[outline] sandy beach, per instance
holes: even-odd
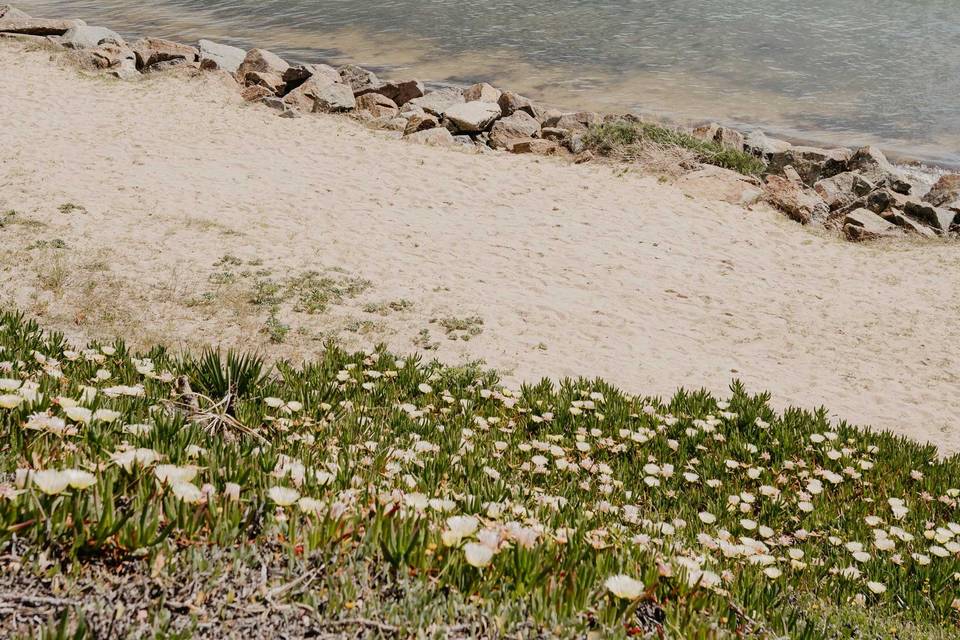
[[[754,392],[771,391],[775,406],[828,407],[832,418],[886,429],[939,446],[944,453],[960,451],[957,387],[960,382],[960,261],[955,244],[936,242],[852,243],[799,226],[767,207],[745,208],[698,195],[696,186],[614,166],[430,148],[391,138],[344,117],[320,115],[285,120],[263,105],[246,105],[213,75],[191,78],[160,74],[132,84],[90,76],[17,43],[0,41],[0,214],[4,215],[0,264],[0,306],[16,305],[76,340],[127,335],[140,347],[158,340],[173,348],[215,343],[297,360],[313,356],[331,337],[352,348],[384,343],[400,353],[419,351],[452,364],[481,359],[511,383],[577,375],[600,376],[634,393],[667,395],[680,386],[722,391],[737,377]],[[319,313],[306,313],[287,300],[273,312],[255,301],[264,284],[288,282],[317,271],[345,291]],[[270,339],[269,323],[289,327],[278,344]]]

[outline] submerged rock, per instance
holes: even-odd
[[[221,70],[236,74],[247,55],[243,49],[214,42],[209,40],[201,39],[199,43],[199,58],[201,69],[208,70]]]

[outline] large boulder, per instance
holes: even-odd
[[[917,234],[927,238],[936,237],[936,232],[928,226],[904,214],[902,210],[896,209],[890,209],[881,215],[883,219],[909,232]]]
[[[814,189],[824,200],[832,211],[851,204],[858,198],[864,197],[874,189],[874,185],[860,175],[852,172],[844,172],[819,181],[814,184]]]
[[[831,177],[847,170],[847,163],[851,155],[850,150],[845,148],[829,149],[801,146],[793,146],[781,152],[771,154],[768,159],[768,171],[775,174],[782,173],[785,166],[792,165],[796,170],[805,184],[811,186],[822,179]]]
[[[467,88],[463,91],[463,95],[466,101],[470,102],[474,101],[489,102],[497,103],[502,95],[502,91],[487,83],[477,83]]]
[[[792,219],[803,224],[807,224],[813,221],[822,221],[826,219],[829,213],[829,207],[815,191],[781,176],[769,175],[766,179],[764,192],[765,198],[769,203],[782,210]]]
[[[178,60],[190,62],[197,60],[199,53],[197,49],[191,46],[169,40],[154,38],[143,38],[130,45],[136,55],[138,68],[142,69],[159,63]]]
[[[439,121],[437,117],[422,110],[418,112],[410,113],[406,115],[406,124],[404,128],[404,133],[408,135],[414,133],[434,128],[439,126]]]
[[[905,203],[903,210],[906,215],[927,225],[942,233],[948,232],[956,224],[960,224],[960,214],[952,210],[944,208],[936,207],[928,203],[910,200]]]
[[[748,206],[757,202],[763,194],[759,180],[728,169],[707,165],[697,170],[687,173],[682,176],[675,182],[675,186],[681,190],[687,196],[709,201],[722,201],[743,206]]]
[[[101,27],[95,27],[84,25],[80,25],[70,29],[57,39],[59,43],[68,48],[75,49],[90,49],[95,48],[103,44],[110,43],[123,46],[127,44],[120,35],[109,29]]]
[[[209,40],[201,39],[199,43],[199,59],[202,70],[222,70],[231,73],[236,74],[247,55],[243,49],[214,42]]]
[[[31,18],[15,18],[9,19],[0,19],[0,33],[42,36],[61,36],[71,29],[81,26],[85,26],[85,22],[81,20],[58,20]]]
[[[289,93],[304,84],[310,79],[314,77],[329,80],[324,84],[330,84],[343,82],[339,72],[331,66],[323,64],[303,64],[289,67],[281,76],[286,84],[285,93]]]
[[[342,82],[350,87],[354,92],[355,96],[368,92],[377,90],[383,84],[374,72],[355,65],[350,64],[342,66],[338,70],[340,74]]]
[[[951,210],[960,213],[960,174],[950,174],[940,177],[927,194],[923,197],[924,202],[928,203],[936,207],[943,207]]]
[[[585,131],[590,127],[596,125],[601,124],[602,120],[601,116],[597,113],[593,112],[581,111],[582,112],[569,113],[562,115],[553,126],[572,132],[580,132]]]
[[[268,88],[273,94],[282,95],[286,85],[281,75],[275,73],[250,71],[244,74],[244,83],[248,86],[262,86]]]
[[[313,112],[315,107],[315,102],[320,91],[334,84],[339,84],[339,74],[335,80],[327,74],[319,73],[310,76],[303,82],[290,91],[283,97],[283,101],[289,106],[307,112]]]
[[[490,146],[495,149],[506,149],[513,142],[538,137],[541,129],[539,122],[524,111],[516,111],[511,116],[495,121],[490,133]]]
[[[345,84],[338,83],[331,84],[316,90],[314,97],[314,112],[340,112],[354,109],[356,105],[356,100],[353,92],[349,86]]]
[[[874,183],[881,183],[898,193],[909,194],[912,187],[904,178],[903,174],[887,159],[881,150],[873,146],[868,146],[857,149],[850,158],[847,163],[848,170],[860,173]]]
[[[449,130],[442,127],[437,127],[419,131],[405,135],[404,139],[412,142],[429,146],[438,146],[451,147],[457,144]]]
[[[424,96],[424,85],[418,80],[404,80],[406,81],[389,82],[381,84],[378,88],[374,88],[364,89],[359,92],[355,91],[355,95],[360,96],[369,93],[377,93],[386,97],[392,101],[399,107],[414,99]]]
[[[706,142],[716,143],[724,148],[743,152],[745,141],[743,134],[736,130],[728,127],[724,127],[716,123],[709,123],[709,124],[694,128],[692,132],[693,137],[697,138]]]
[[[399,114],[399,109],[396,103],[387,96],[377,93],[368,93],[356,98],[356,110],[371,114],[374,118],[393,118]]]
[[[290,65],[277,55],[267,50],[256,48],[248,51],[236,73],[238,81],[243,85],[258,84],[267,86],[276,85],[283,85],[282,77]]]
[[[903,230],[895,225],[885,220],[873,212],[866,209],[858,209],[845,215],[843,231],[848,240],[860,241],[888,237],[895,237],[903,235]]]
[[[466,102],[449,108],[444,113],[445,121],[455,132],[464,133],[478,133],[487,130],[501,115],[501,109],[496,103],[478,102]]]
[[[525,111],[530,115],[542,121],[544,114],[543,110],[536,105],[529,99],[513,92],[505,90],[497,101],[501,109],[503,117],[507,117],[519,110]]]
[[[403,107],[412,106],[418,107],[431,114],[439,118],[443,116],[447,109],[465,102],[463,94],[461,90],[456,88],[446,88],[426,93],[424,96],[412,99]]]
[[[515,139],[510,141],[506,148],[510,153],[519,154],[550,155],[555,155],[561,152],[561,148],[559,144],[554,141],[534,138],[528,138],[526,139]]]

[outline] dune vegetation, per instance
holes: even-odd
[[[256,356],[224,353],[175,354],[159,348],[137,355],[121,341],[75,348],[17,312],[0,314],[0,633],[5,637],[358,637],[960,638],[960,458],[938,458],[935,447],[826,420],[826,411],[772,411],[767,394],[751,395],[735,381],[727,399],[684,389],[667,399],[629,395],[599,380],[545,381],[510,391],[480,367],[452,367],[384,352],[348,353],[330,345],[315,363],[267,365]]]

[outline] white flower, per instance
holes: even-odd
[[[178,481],[174,481],[170,486],[172,492],[174,496],[183,501],[191,504],[199,502],[202,499],[203,495],[200,489],[190,482]]]
[[[488,546],[477,543],[467,543],[464,547],[465,560],[472,566],[479,568],[483,568],[490,564],[495,552]]]
[[[83,470],[73,469],[67,469],[62,472],[65,476],[70,487],[80,490],[88,488],[96,483],[96,477],[91,473]]]
[[[707,512],[700,512],[698,515],[699,519],[705,524],[712,524],[716,522],[716,516],[711,513]]]
[[[167,464],[163,465],[158,465],[154,470],[155,475],[161,483],[191,482],[197,474],[198,467],[190,465],[190,466],[181,467],[174,465]]]
[[[320,514],[323,508],[324,504],[322,501],[308,497],[302,497],[297,502],[298,506],[302,511],[316,515]]]
[[[269,488],[268,495],[272,501],[281,506],[289,506],[296,502],[300,496],[299,492],[293,489],[277,486]]]
[[[56,495],[64,491],[67,487],[69,483],[67,476],[58,470],[44,470],[35,472],[31,476],[32,482],[44,493],[48,495]]]
[[[15,408],[20,405],[23,399],[20,395],[12,394],[6,394],[4,395],[0,395],[0,408],[11,409]]]
[[[459,544],[462,539],[468,537],[476,532],[479,527],[479,521],[476,517],[470,516],[454,516],[447,519],[447,530],[443,531],[441,535],[442,542],[446,546],[455,546]]]
[[[776,579],[780,577],[782,573],[778,568],[770,566],[764,569],[763,572],[768,578],[772,579]]]
[[[159,460],[160,454],[151,449],[145,448],[138,448],[134,449],[129,449],[111,454],[111,459],[117,464],[122,467],[127,471],[131,471],[134,464],[138,464],[142,466],[148,466]]]
[[[605,586],[612,594],[618,598],[629,600],[634,600],[640,597],[645,591],[645,586],[642,582],[624,574],[620,574],[609,577],[605,582]]]
[[[224,493],[224,497],[229,500],[235,501],[239,501],[240,491],[240,485],[236,483],[229,482],[225,484]]]
[[[90,422],[92,418],[92,413],[90,409],[79,406],[71,406],[67,407],[63,407],[63,411],[66,416],[75,422],[78,422],[86,424]]]
[[[432,388],[429,384],[425,383],[420,383],[418,386],[418,390],[422,393],[427,394],[432,393],[433,389]]]
[[[867,584],[868,589],[875,594],[883,594],[886,590],[886,586],[881,583],[873,581],[868,581]]]

